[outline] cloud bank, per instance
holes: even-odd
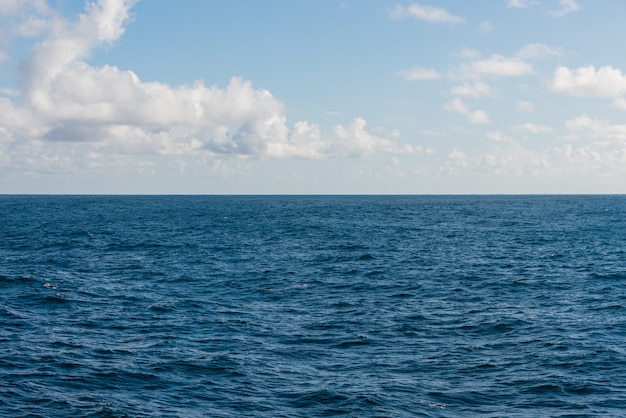
[[[85,10],[75,21],[68,21],[51,12],[44,1],[33,0],[29,2],[3,2],[3,14],[14,14],[7,36],[32,35],[40,38],[20,67],[20,92],[3,91],[4,97],[0,96],[0,156],[7,165],[12,158],[14,165],[26,165],[37,158],[54,160],[60,165],[77,158],[76,149],[82,150],[81,159],[93,154],[112,153],[118,155],[175,155],[286,158],[319,158],[333,156],[361,157],[378,152],[412,152],[411,147],[401,147],[386,139],[375,136],[365,131],[366,121],[357,117],[347,126],[339,125],[329,130],[305,121],[286,126],[285,105],[267,90],[254,87],[251,82],[234,76],[226,87],[208,86],[201,81],[179,86],[143,81],[132,71],[110,66],[94,67],[88,63],[89,56],[98,48],[112,45],[122,37],[130,20],[130,10],[137,0],[102,0],[87,3]],[[70,144],[74,155],[62,154],[63,144]],[[24,27],[25,22],[30,22],[31,29]]]

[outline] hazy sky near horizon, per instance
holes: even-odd
[[[230,0],[141,0],[0,0],[0,193],[147,193],[152,194],[281,193],[626,193],[626,55],[624,51],[626,2],[622,0],[431,0],[427,1],[349,0]]]

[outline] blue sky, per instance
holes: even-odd
[[[626,193],[626,58],[623,48],[626,3],[622,0],[520,0],[448,1],[326,0],[306,1],[106,0],[82,2],[75,0],[0,0],[0,193],[374,193]]]

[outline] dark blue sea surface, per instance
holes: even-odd
[[[626,196],[0,196],[0,417],[39,417],[302,417],[327,416],[427,417],[626,416]]]

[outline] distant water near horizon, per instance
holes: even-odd
[[[330,416],[361,417],[594,417],[626,416],[626,196],[1,196],[0,204],[0,417],[315,417]]]

